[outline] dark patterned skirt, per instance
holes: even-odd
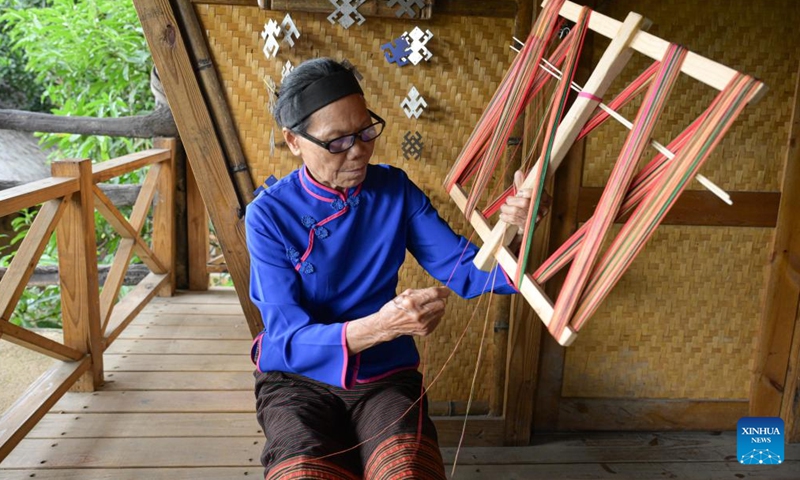
[[[420,396],[422,376],[415,370],[405,370],[369,384],[359,384],[348,390],[321,383],[302,376],[278,372],[255,373],[256,380],[257,416],[267,440],[261,457],[266,479],[365,479],[376,480],[409,478],[432,480],[446,479],[434,425],[427,414],[426,398],[403,415]]]

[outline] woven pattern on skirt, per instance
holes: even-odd
[[[319,479],[381,479],[422,478],[434,480],[446,478],[434,426],[427,414],[427,402],[425,398],[407,413],[402,415],[420,397],[422,377],[416,370],[405,370],[371,383],[357,385],[348,391],[301,376],[280,372],[255,373],[256,381],[257,417],[267,439],[261,457],[266,479],[306,478]]]

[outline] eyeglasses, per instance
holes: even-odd
[[[303,131],[295,131],[295,133],[308,140],[316,144],[334,154],[343,152],[353,147],[357,137],[363,142],[369,142],[373,141],[380,136],[384,128],[386,121],[370,110],[368,110],[371,117],[376,121],[370,125],[355,133],[341,136],[328,141],[323,141],[314,137]]]

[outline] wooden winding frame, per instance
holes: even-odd
[[[655,60],[661,60],[670,44],[666,41],[644,31],[650,23],[639,14],[630,13],[623,23],[596,12],[592,12],[588,24],[589,29],[612,40],[586,82],[584,90],[593,94],[576,98],[558,126],[547,175],[551,176],[562,161],[583,127],[592,115],[612,81],[622,70],[635,50]],[[474,262],[480,269],[489,270],[497,262],[507,272],[516,272],[518,257],[508,246],[514,236],[515,229],[499,220],[494,226],[478,208],[467,212],[468,194],[465,186],[456,182],[449,190],[450,196],[469,221],[484,243]],[[723,90],[739,72],[689,51],[681,67],[681,72],[719,91]],[[517,286],[521,294],[549,329],[554,311],[554,300],[547,295],[541,285],[534,281],[530,274],[526,272]],[[567,0],[560,9],[559,16],[573,22],[577,20],[582,7]],[[567,346],[575,341],[577,334],[576,330],[567,325],[558,335],[553,334],[560,345]],[[767,89],[761,83],[749,101],[754,103]],[[521,188],[533,188],[534,175],[531,170]]]

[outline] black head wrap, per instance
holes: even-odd
[[[359,94],[363,95],[363,91],[353,73],[348,70],[337,72],[319,79],[315,81],[291,99],[291,106],[284,111],[284,124],[290,129],[294,128],[316,111],[346,96],[353,94]]]

